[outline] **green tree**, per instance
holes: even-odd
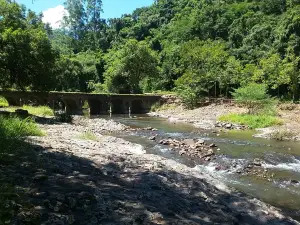
[[[156,53],[149,48],[145,43],[134,40],[129,40],[121,49],[117,48],[112,49],[105,57],[106,61],[106,70],[104,74],[105,79],[105,83],[107,86],[109,91],[116,93],[140,93],[143,89],[141,81],[147,78],[153,79],[157,76],[158,72],[158,59]]]
[[[189,96],[200,96],[206,93],[206,94],[214,87],[216,93],[216,84],[221,82],[222,77],[221,75],[224,68],[228,59],[228,54],[225,50],[225,43],[218,41],[210,41],[212,40],[205,41],[196,40],[188,42],[182,46],[181,55],[181,60],[184,72],[182,76],[176,80],[175,84],[179,94],[182,93],[182,89],[186,88],[195,93]],[[223,81],[225,80],[223,77]]]
[[[53,70],[56,57],[57,56],[53,50],[46,31],[42,22],[41,17],[30,11],[29,11],[15,3],[9,3],[3,0],[0,0],[0,17],[2,18],[0,21],[0,54],[1,60],[0,64],[2,72],[0,80],[4,83],[0,84],[5,87],[13,87],[24,90],[28,88],[34,90],[48,90],[52,88],[54,84],[54,75]]]
[[[259,64],[260,68],[259,72],[258,72],[254,78],[255,81],[259,81],[264,83],[268,86],[273,89],[277,89],[278,91],[278,96],[279,98],[280,90],[280,86],[290,83],[290,79],[289,75],[285,72],[284,71],[286,66],[282,59],[281,59],[279,54],[273,54],[269,56],[269,57],[261,59]]]
[[[250,114],[255,114],[260,113],[262,109],[271,108],[268,106],[273,106],[275,105],[275,101],[267,94],[267,86],[263,84],[251,83],[249,83],[249,84],[240,88],[236,89],[235,90],[232,94],[237,103],[244,105],[248,110],[249,115]]]
[[[293,100],[294,102],[298,102],[299,100],[299,86],[300,72],[299,68],[300,64],[300,57],[292,53],[288,53],[287,57],[284,60],[284,68],[282,72],[283,76],[289,76],[290,84],[290,89],[292,93]]]

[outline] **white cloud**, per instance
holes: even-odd
[[[43,22],[45,23],[49,23],[53,29],[55,29],[60,28],[64,14],[65,16],[67,12],[63,5],[58,5],[58,6],[54,8],[50,8],[44,11],[43,12],[44,17],[43,18]]]

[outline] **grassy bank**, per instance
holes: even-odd
[[[261,115],[243,114],[228,114],[220,117],[219,120],[225,122],[229,122],[244,125],[248,126],[252,129],[269,127],[277,125],[282,125],[282,121],[278,118],[274,116],[268,115]]]
[[[9,105],[7,101],[4,97],[0,96],[0,107],[8,107]]]
[[[44,134],[32,120],[28,119],[23,120],[15,117],[6,117],[0,116],[0,165],[4,168],[10,168],[14,165],[20,166],[25,158],[27,158],[29,153],[33,152],[31,146],[23,141],[24,137],[29,136],[40,136]],[[10,224],[11,218],[17,213],[15,209],[15,204],[19,204],[23,201],[22,194],[18,192],[15,188],[14,184],[14,180],[3,171],[0,175],[0,224]],[[13,200],[14,204],[10,204]]]
[[[12,140],[27,136],[39,136],[43,134],[42,132],[34,122],[29,118],[25,119],[21,119],[17,117],[8,117],[0,116],[0,136],[1,140],[5,140],[7,139]]]
[[[53,111],[50,107],[46,106],[33,106],[25,105],[22,107],[10,107],[4,108],[8,111],[13,112],[17,109],[21,109],[26,110],[30,113],[29,114],[37,116],[54,116],[54,112]]]

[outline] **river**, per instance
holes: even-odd
[[[126,140],[143,145],[148,153],[160,155],[177,161],[199,170],[199,172],[207,173],[231,187],[255,197],[280,208],[288,215],[300,221],[300,143],[296,142],[286,142],[256,138],[252,138],[253,132],[248,131],[240,132],[232,132],[217,134],[210,130],[203,130],[195,128],[191,124],[181,123],[171,123],[166,119],[149,117],[144,115],[131,118],[123,116],[116,116],[112,119],[135,128],[153,127],[159,130],[155,132],[147,131],[135,131],[123,134],[118,134],[118,136]],[[188,138],[203,139],[210,143],[215,143],[220,149],[217,154],[217,158],[212,162],[204,163],[199,160],[181,156],[167,146],[163,146],[148,139],[153,135],[157,133],[160,139],[171,137],[174,138]],[[241,175],[236,172],[249,162],[257,158],[263,161],[262,168],[274,177],[270,180],[254,175]],[[216,168],[221,165],[226,170],[217,170]]]

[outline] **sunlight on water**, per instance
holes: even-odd
[[[300,174],[300,160],[294,159],[294,162],[288,163],[280,163],[276,165],[268,164],[264,164],[263,166],[264,168],[273,169],[292,170],[291,171],[299,172]]]

